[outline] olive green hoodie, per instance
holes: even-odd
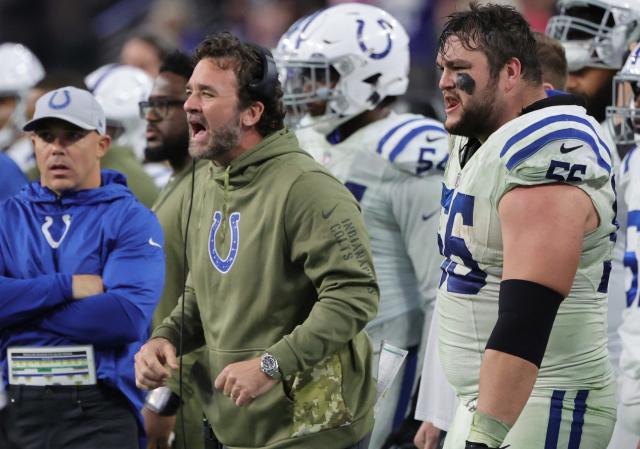
[[[209,170],[198,171],[188,234],[187,251],[190,270],[185,306],[183,351],[188,352],[206,343],[209,354],[209,376],[199,387],[211,392],[203,406],[220,442],[232,448],[270,448],[341,449],[357,442],[372,430],[375,389],[371,368],[371,345],[362,328],[377,312],[378,294],[367,233],[356,201],[344,186],[300,148],[295,137],[290,131],[282,130],[265,138],[259,145],[238,157],[227,168],[211,165]],[[265,351],[275,355],[284,380],[246,406],[237,407],[234,402],[210,385],[227,364],[258,357]],[[179,348],[180,303],[153,335],[168,338]],[[183,223],[187,222],[188,204],[183,208]]]

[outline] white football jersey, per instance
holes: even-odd
[[[620,167],[620,182],[627,207],[627,215],[626,250],[624,256],[626,299],[627,308],[623,314],[623,321],[619,331],[622,340],[621,369],[625,377],[635,380],[636,387],[628,386],[622,388],[621,395],[621,400],[626,403],[640,403],[640,302],[638,286],[638,262],[640,254],[640,149],[636,147],[627,154]]]
[[[389,340],[394,344],[407,347],[420,341],[424,317],[411,312],[424,307],[426,301],[434,301],[440,272],[439,267],[442,259],[437,248],[437,228],[440,186],[448,154],[448,135],[441,123],[420,115],[392,113],[387,117],[361,128],[342,142],[324,148],[322,161],[331,172],[346,185],[361,204],[364,219],[371,241],[374,265],[380,289],[380,303],[377,317],[369,323],[369,328],[389,323],[393,335]]]
[[[613,376],[607,353],[606,301],[612,249],[616,230],[614,205],[615,195],[612,183],[612,142],[604,140],[601,126],[579,106],[563,105],[542,108],[522,115],[504,125],[492,134],[461,169],[459,151],[468,140],[459,136],[454,139],[442,191],[442,211],[439,227],[439,242],[444,258],[437,304],[440,338],[440,355],[446,375],[462,399],[470,400],[477,397],[480,365],[485,346],[498,317],[498,301],[503,263],[503,251],[498,205],[503,195],[515,187],[561,182],[573,185],[583,190],[591,199],[600,218],[599,228],[584,237],[582,255],[569,296],[564,299],[558,311],[533,393],[540,389],[579,389],[600,388],[612,382]]]

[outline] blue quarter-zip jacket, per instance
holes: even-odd
[[[17,195],[0,203],[0,359],[5,381],[7,377],[6,351],[9,346],[31,346],[94,345],[97,379],[118,389],[128,398],[142,426],[139,410],[143,407],[144,393],[135,386],[134,355],[147,338],[153,312],[163,289],[164,269],[163,237],[160,225],[152,212],[138,202],[127,187],[124,176],[114,171],[102,170],[100,188],[63,193],[60,197],[37,182],[30,183]],[[79,300],[72,299],[72,278],[73,274],[93,274],[102,276],[105,293]]]

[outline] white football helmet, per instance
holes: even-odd
[[[546,34],[562,42],[564,46],[570,73],[585,67],[596,67],[620,70],[624,62],[624,56],[630,44],[638,40],[640,36],[640,0],[558,0],[557,5],[561,13],[551,18],[547,24]]]
[[[304,114],[309,114],[313,117],[309,121],[320,133],[329,133],[340,124],[365,111],[373,109],[386,97],[403,95],[407,90],[409,66],[409,37],[400,23],[384,10],[367,4],[345,3],[322,10],[297,20],[281,38],[274,52],[284,90],[283,102],[287,108],[287,119],[289,124],[297,127]]]
[[[24,45],[17,43],[2,43],[0,47],[0,89],[0,97],[11,97],[16,98],[16,106],[8,122],[0,131],[0,149],[9,146],[22,131],[22,126],[28,121],[25,115],[26,105],[26,98],[29,90],[43,78],[45,74],[44,68],[36,56]]]
[[[113,126],[122,129],[122,134],[116,138],[115,143],[119,145],[123,145],[132,147],[137,157],[143,160],[146,143],[145,135],[146,121],[139,116],[139,102],[147,100],[152,88],[153,80],[147,73],[138,68],[130,66],[117,64],[108,64],[97,69],[88,75],[85,79],[86,86],[94,95],[104,110],[108,126]]]
[[[632,144],[636,142],[640,136],[640,43],[631,52],[622,68],[615,76],[613,82],[613,87],[612,106],[607,107],[607,115],[610,128],[616,144]]]

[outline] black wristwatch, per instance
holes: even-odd
[[[275,380],[280,380],[281,376],[277,359],[274,356],[267,352],[262,354],[260,361],[260,370],[264,373],[271,378]]]

